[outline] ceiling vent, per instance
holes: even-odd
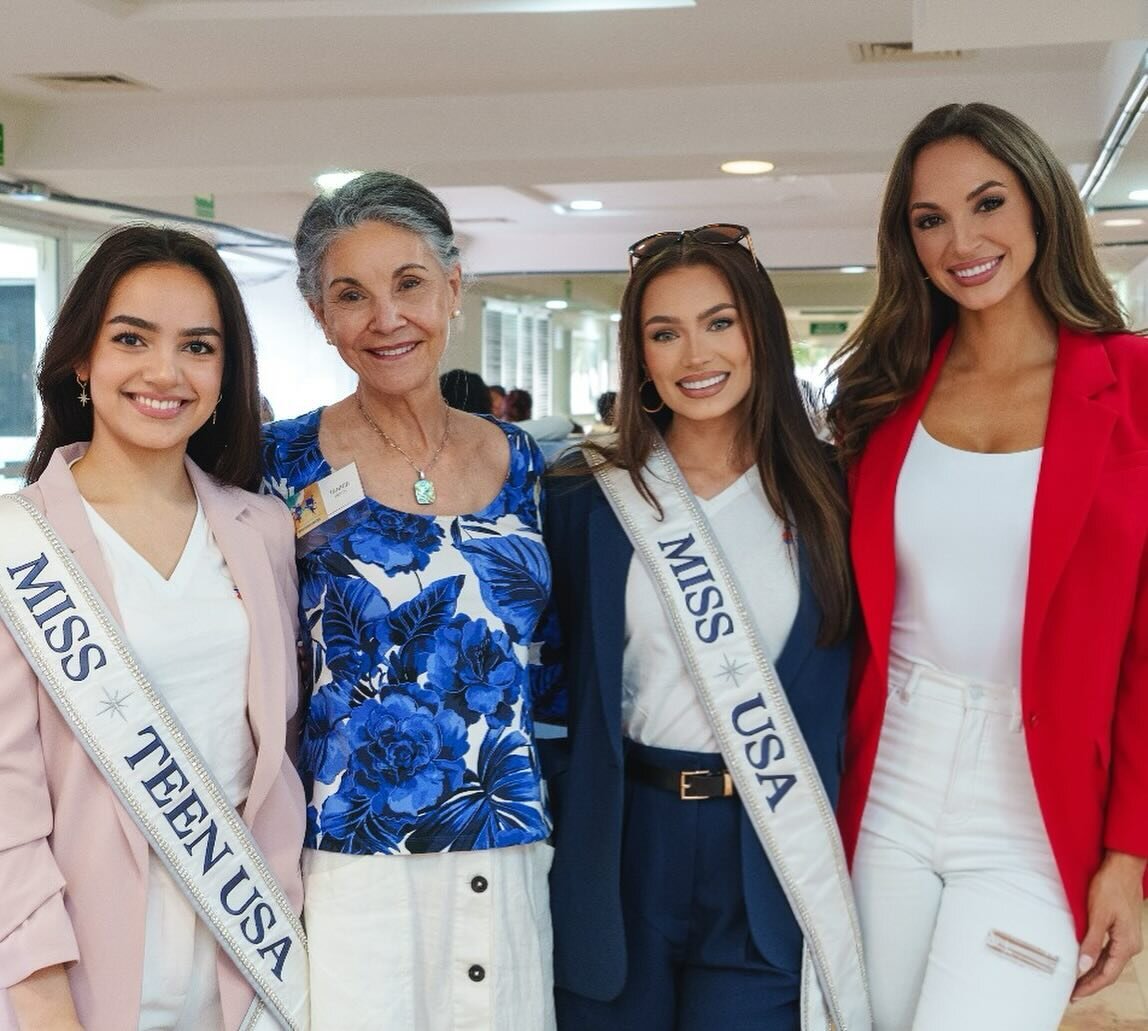
[[[116,73],[53,73],[51,74],[31,74],[23,77],[38,84],[60,92],[125,92],[149,90],[155,88]]]
[[[912,42],[864,42],[850,44],[850,50],[854,61],[858,63],[894,63],[951,60],[957,60],[970,55],[972,51],[954,50],[920,51],[914,50]]]

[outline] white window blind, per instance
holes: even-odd
[[[549,313],[543,308],[487,299],[484,303],[482,326],[482,374],[487,383],[500,384],[507,390],[517,388],[529,391],[533,400],[533,416],[550,415],[552,410],[551,363],[551,329]]]

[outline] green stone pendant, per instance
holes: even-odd
[[[428,505],[433,504],[436,500],[436,494],[434,485],[432,481],[421,475],[413,484],[413,491],[416,502],[421,505]]]

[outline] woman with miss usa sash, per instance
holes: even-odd
[[[632,275],[622,300],[617,437],[585,446],[550,478],[542,523],[553,566],[553,599],[563,640],[568,738],[542,741],[555,823],[556,856],[551,877],[558,1024],[564,1031],[700,1031],[707,1028],[795,1031],[800,1027],[868,1031],[868,1002],[848,878],[833,815],[849,661],[850,592],[844,500],[830,459],[810,427],[797,384],[784,313],[744,226],[719,224],[649,236],[630,247]]]
[[[248,492],[259,482],[258,392],[252,339],[236,285],[211,245],[185,232],[136,225],[108,235],[79,274],[47,343],[38,381],[44,416],[23,492],[0,500],[0,948],[0,1028],[103,1031],[307,1028],[307,950],[298,917],[302,899],[299,858],[304,829],[304,794],[285,745],[297,703],[295,580],[291,519],[278,502]]]

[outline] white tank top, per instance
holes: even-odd
[[[1020,661],[1033,509],[1043,448],[997,455],[965,451],[939,443],[918,423],[898,481],[895,503],[896,589],[890,646],[895,655],[984,683],[1017,686],[1020,681]]]

